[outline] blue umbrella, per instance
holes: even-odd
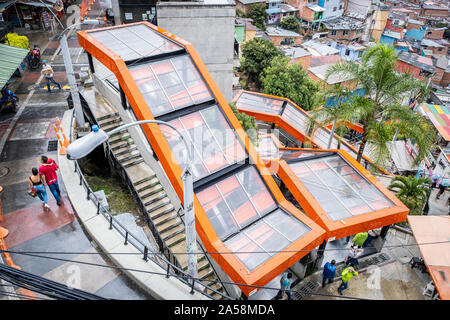
[[[441,177],[443,176],[441,175],[436,173],[431,176],[432,180],[436,180],[440,178]]]
[[[448,178],[446,178],[442,180],[440,184],[444,186],[450,186],[450,179]]]

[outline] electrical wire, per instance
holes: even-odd
[[[156,275],[167,276],[167,273],[163,272],[158,272],[136,269],[120,267],[87,262],[70,260],[66,259],[44,256],[32,254],[19,253],[27,256],[31,256],[39,258],[54,260],[73,263],[86,265],[95,266],[124,271],[140,272],[143,273]],[[189,279],[193,280],[202,281],[206,281],[216,283],[235,285],[239,286],[279,291],[279,288],[254,285],[225,281],[220,281],[189,277]],[[342,298],[344,299],[361,300],[369,300],[371,299],[360,298],[341,295],[335,295],[315,293],[307,293],[313,295]],[[170,274],[171,277],[175,277],[179,279],[183,279],[185,278],[175,274]],[[305,293],[300,290],[289,290],[293,293]]]
[[[189,253],[187,252],[173,252],[174,255],[207,254],[211,255],[218,254],[222,255],[229,254],[237,255],[238,254],[266,253],[291,253],[310,252],[314,250],[282,250],[260,251],[233,251],[221,252],[201,251]],[[73,255],[98,255],[101,253],[95,252],[52,252],[44,251],[46,252],[36,251],[26,251],[4,250],[0,250],[0,253],[6,252],[12,254],[50,254]],[[400,248],[423,245],[433,245],[437,244],[450,243],[450,239],[445,241],[438,241],[434,242],[422,243],[395,245],[388,245],[382,247],[384,248]],[[141,253],[119,252],[109,252],[102,254],[113,255],[144,255]],[[322,252],[339,251],[348,251],[348,248],[335,248],[331,249],[317,249]],[[160,256],[164,256],[163,253],[149,251],[148,255]],[[378,249],[375,247],[363,247],[370,249]]]

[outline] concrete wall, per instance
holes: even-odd
[[[323,16],[323,20],[334,19],[332,18],[340,17],[343,15],[344,11],[344,1],[338,0],[327,0],[323,1],[323,6],[319,0],[319,5],[325,8],[326,9]],[[336,7],[336,11],[332,11],[335,9]],[[342,7],[341,9],[339,8]]]
[[[157,4],[158,20],[158,26],[168,31],[193,44],[209,71],[227,101],[231,102],[232,98],[233,64],[234,33],[235,17],[235,4],[230,0],[214,0],[202,2],[161,2]]]

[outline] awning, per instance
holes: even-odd
[[[23,60],[28,54],[28,50],[26,49],[10,46],[4,44],[0,44],[0,88],[3,88],[7,82]]]
[[[0,3],[0,13],[7,9],[9,7],[14,4],[14,1],[10,1],[8,2]]]
[[[450,217],[444,216],[408,216],[408,220],[415,239],[418,244],[422,257],[428,268],[431,277],[442,300],[450,300]]]
[[[24,0],[19,0],[16,2],[23,4],[31,6],[42,7],[48,7],[53,8],[54,3],[58,0],[46,0],[42,1],[45,3],[39,2],[30,1]]]

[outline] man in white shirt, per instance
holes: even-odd
[[[55,84],[61,89],[61,85],[53,79],[53,71],[52,67],[48,64],[46,60],[41,61],[43,62],[42,67],[41,74],[43,74],[46,80],[48,92],[50,93],[51,91],[50,86],[50,82],[54,83]]]

